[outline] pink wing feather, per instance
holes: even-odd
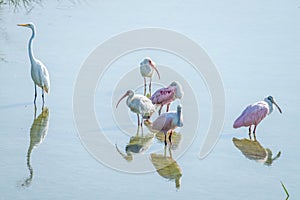
[[[174,99],[176,87],[172,86],[169,86],[171,87],[162,88],[158,90],[151,96],[150,100],[151,100],[153,104],[160,104],[164,105],[172,102]]]
[[[165,113],[161,115],[153,122],[152,127],[154,130],[166,132],[171,128],[172,120],[168,115],[170,113]]]
[[[235,121],[233,125],[234,128],[238,128],[242,126],[246,126],[255,125],[259,124],[262,120],[263,119],[267,116],[268,112],[268,107],[263,102],[259,102],[259,103],[251,105],[249,105]]]

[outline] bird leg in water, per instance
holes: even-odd
[[[251,124],[249,127],[249,139],[251,140],[252,139],[251,136]]]
[[[161,103],[160,108],[158,112],[159,115],[161,115],[161,111],[163,106]]]
[[[138,122],[138,128],[140,125],[140,119],[139,114],[137,114]]]
[[[144,76],[144,97],[146,94],[146,85],[147,87],[146,82],[146,78]]]
[[[167,104],[167,107],[166,112],[170,111],[169,110],[170,104],[171,103]]]
[[[256,126],[255,124],[254,129],[253,131],[254,141],[256,141],[256,133],[255,135],[257,125]]]
[[[167,145],[166,137],[167,133],[164,133],[164,141],[166,147]]]
[[[169,136],[170,145],[172,145],[172,143],[171,139],[173,131],[171,129]]]
[[[152,85],[151,87],[152,77],[150,77],[149,90],[150,96],[151,98],[151,89]]]
[[[42,96],[43,104],[42,109],[44,106],[44,87],[42,87]]]
[[[36,119],[36,113],[37,109],[36,104],[34,104],[34,119]]]
[[[35,87],[35,93],[34,100],[34,104],[36,104],[37,92],[36,84],[34,85]]]

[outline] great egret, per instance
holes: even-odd
[[[35,89],[34,105],[35,103],[36,105],[37,90],[36,86],[39,86],[42,90],[42,95],[43,103],[44,105],[44,91],[47,93],[51,92],[50,91],[50,83],[49,74],[47,69],[43,63],[39,60],[34,57],[32,46],[32,42],[35,36],[35,25],[32,23],[28,23],[26,24],[18,24],[18,26],[28,27],[29,28],[32,30],[32,34],[29,40],[28,47],[28,52],[31,64],[31,76],[34,83]]]

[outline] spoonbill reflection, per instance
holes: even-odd
[[[181,184],[182,171],[180,167],[177,163],[172,157],[172,153],[170,148],[168,148],[169,150],[169,156],[166,156],[166,149],[167,147],[165,145],[164,150],[164,154],[162,155],[154,153],[151,154],[151,161],[155,168],[158,174],[164,178],[168,179],[169,180],[174,180],[176,189],[179,189]]]
[[[280,151],[278,152],[276,156],[272,158],[272,152],[270,149],[266,148],[264,148],[257,140],[253,140],[245,139],[247,138],[241,139],[233,138],[233,142],[236,147],[242,152],[244,156],[251,160],[254,160],[258,162],[263,163],[268,166],[272,164],[273,162],[274,161],[280,157],[281,153]]]

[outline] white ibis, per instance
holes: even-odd
[[[138,118],[138,126],[142,126],[142,123],[140,123],[140,119],[139,115],[140,115],[144,118],[150,118],[150,117],[155,111],[155,107],[152,103],[151,100],[146,97],[142,95],[135,94],[133,90],[128,90],[120,99],[117,103],[116,108],[117,108],[121,100],[128,96],[126,103],[132,112],[136,113]]]
[[[144,79],[144,95],[146,95],[146,77],[150,78],[149,89],[150,97],[151,95],[151,86],[152,78],[154,71],[155,70],[160,80],[160,75],[157,68],[156,69],[156,64],[150,59],[152,58],[146,57],[140,64],[140,72],[142,76]]]

